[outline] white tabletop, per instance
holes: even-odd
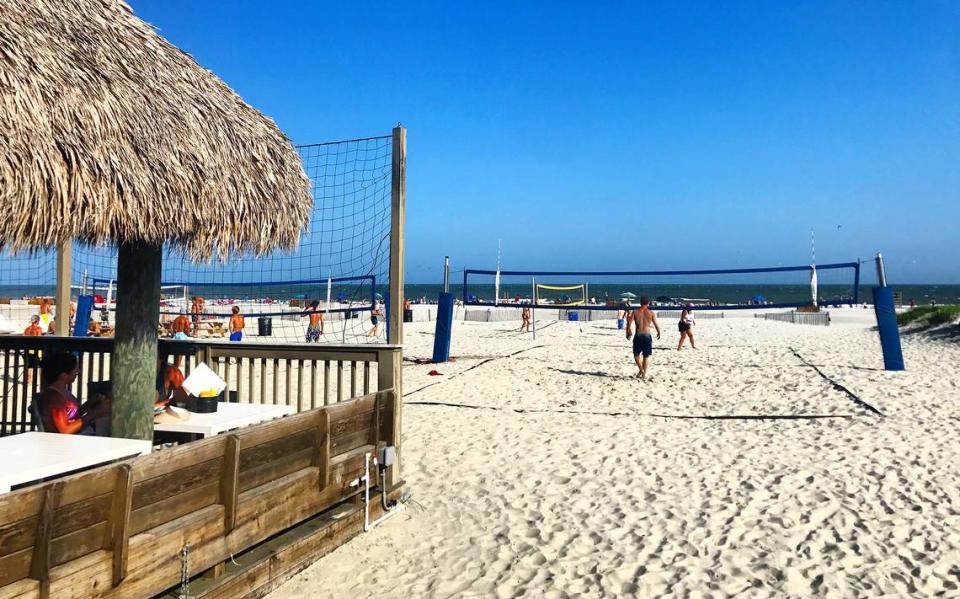
[[[0,438],[0,493],[8,492],[12,486],[65,473],[119,459],[150,453],[153,443],[149,441],[80,435],[34,432],[29,432]]]
[[[253,404],[226,402],[218,402],[218,412],[206,413],[198,413],[190,412],[189,420],[173,423],[156,424],[153,430],[158,431],[199,434],[208,437],[230,430],[254,424],[292,414],[295,410],[293,406],[283,405]]]

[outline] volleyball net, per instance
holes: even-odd
[[[336,343],[385,342],[391,238],[393,155],[393,135],[298,146],[297,150],[310,183],[315,206],[295,252],[278,251],[262,256],[240,254],[222,262],[194,263],[173,249],[164,248],[161,281],[161,321],[167,331],[181,314],[190,321],[189,336],[223,336],[236,307],[245,319],[245,340],[271,342],[314,341]],[[52,250],[11,256],[5,252],[0,261],[0,304],[26,305],[20,310],[0,310],[21,330],[29,323],[31,297],[53,297],[56,281],[56,252]],[[92,247],[74,242],[71,278],[73,296],[90,295],[94,297],[94,319],[98,329],[108,333],[114,321],[117,271],[117,247]]]
[[[619,310],[626,304],[638,305],[642,296],[648,296],[652,306],[668,310],[693,305],[699,310],[723,310],[769,308],[797,308],[816,304],[822,307],[858,304],[861,300],[861,263],[857,262],[760,268],[654,271],[504,271],[473,269],[464,269],[461,299],[467,306],[486,306],[552,308],[575,306],[577,310]]]

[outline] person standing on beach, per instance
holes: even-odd
[[[692,311],[691,306],[687,306],[682,311],[678,324],[678,328],[680,335],[677,351],[681,351],[685,339],[689,338],[691,347],[696,350],[693,334],[693,327],[695,324]]]
[[[639,371],[637,375],[641,380],[646,380],[649,363],[649,358],[652,354],[652,346],[653,340],[650,331],[651,324],[656,328],[658,340],[662,334],[654,312],[649,309],[650,298],[644,294],[640,301],[640,307],[636,309],[628,316],[626,324],[626,337],[629,341],[633,336],[633,355]],[[632,332],[632,327],[635,323],[637,331],[635,338]]]
[[[367,333],[366,337],[374,336],[375,338],[378,334],[379,326],[379,318],[383,315],[379,307],[379,304],[375,304],[373,311],[371,313],[370,320],[372,327]]]
[[[204,302],[203,298],[199,296],[194,296],[192,299],[192,303],[190,309],[194,332],[194,334],[197,334],[201,317],[203,312]]]
[[[40,364],[40,359],[41,355],[39,351],[33,350],[28,350],[24,353],[25,361],[25,380],[28,386],[32,383],[33,377],[33,372]],[[43,335],[43,330],[40,325],[41,320],[39,315],[32,315],[30,321],[30,323],[23,332],[24,336],[36,336],[38,337]]]
[[[520,333],[525,331],[530,332],[530,324],[531,314],[529,306],[524,305],[521,312],[522,322],[520,329]]]
[[[306,332],[305,338],[306,342],[318,342],[323,333],[323,317],[319,310],[319,300],[314,300],[306,311],[310,311],[308,326]]]
[[[238,342],[242,340],[243,331],[245,324],[244,318],[240,313],[240,309],[237,305],[232,308],[232,315],[229,322],[229,340]]]

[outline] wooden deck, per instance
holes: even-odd
[[[372,467],[372,518],[380,514],[379,493],[386,492],[394,498],[400,493],[401,351],[397,345],[271,345],[159,340],[159,350],[171,363],[179,360],[185,373],[204,361],[226,379],[232,401],[292,405],[299,414],[31,486],[0,495],[0,597],[145,597],[165,594],[182,583],[181,569],[185,563],[193,597],[259,596],[363,530],[362,486],[350,486],[364,472],[364,455],[391,444],[397,448],[397,460],[382,482]],[[15,434],[33,429],[27,406],[40,387],[38,371],[27,381],[26,366],[48,351],[70,351],[79,354],[81,371],[73,391],[82,400],[89,382],[110,381],[112,338],[0,337],[0,373],[5,381],[0,392],[0,434]],[[238,568],[230,558],[243,555]]]
[[[243,596],[265,590],[321,553],[339,545],[362,528],[362,507],[356,504],[363,487],[349,484],[364,472],[364,456],[379,447],[398,443],[399,395],[391,386],[369,395],[211,438],[0,495],[0,597],[141,597],[157,595],[181,584],[181,567],[185,565],[189,578],[207,572],[207,578],[191,581],[204,596]],[[289,543],[274,541],[268,553],[285,556],[281,559],[258,554],[256,546],[286,531]],[[250,552],[243,568],[224,569],[223,563],[244,552]],[[377,492],[398,493],[399,484],[376,480]],[[312,525],[313,534],[291,529],[322,514]],[[272,569],[270,564],[278,560],[285,566]]]

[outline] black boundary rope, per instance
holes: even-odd
[[[846,394],[852,400],[854,404],[875,414],[881,417],[886,416],[879,410],[863,400],[843,385],[823,372],[819,367],[809,362],[793,347],[789,347],[790,351],[805,365],[811,368],[821,376],[825,380],[833,386],[833,388]]]
[[[492,361],[513,357],[521,353],[544,347],[544,345],[535,345],[512,353],[507,355],[487,358],[469,367],[458,373],[451,374],[448,378],[428,384],[404,394],[403,397],[407,397],[425,389],[457,377]]]

